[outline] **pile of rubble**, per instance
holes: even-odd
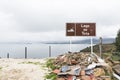
[[[111,80],[111,76],[110,76],[112,73],[112,71],[104,61],[103,62],[101,58],[101,60],[93,53],[94,54],[89,53],[85,53],[76,52],[72,53],[68,53],[63,55],[58,56],[54,62],[54,65],[60,68],[56,68],[53,72],[54,73],[58,75],[58,76],[57,80]]]

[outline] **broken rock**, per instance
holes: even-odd
[[[120,77],[120,65],[116,65],[112,67],[114,68],[113,69],[117,75],[118,74]]]
[[[94,76],[98,77],[99,76],[104,76],[105,74],[105,73],[104,69],[100,68],[95,68],[94,71]]]

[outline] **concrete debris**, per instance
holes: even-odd
[[[88,69],[90,70],[86,70],[86,74],[89,75],[94,73],[92,69]]]
[[[104,76],[105,74],[105,72],[103,68],[95,68],[94,70],[94,74],[93,72],[94,76],[98,77],[99,76]]]
[[[115,65],[114,67],[113,65],[113,70],[114,70],[116,74],[120,76],[120,65]]]
[[[61,72],[66,72],[70,70],[70,67],[67,65],[61,67]]]
[[[60,70],[58,69],[56,69],[52,72],[57,74],[60,73]]]
[[[73,53],[69,53],[62,55],[58,56],[54,62],[55,67],[56,66],[60,66],[60,69],[52,72],[56,73],[58,75],[58,79],[56,80],[111,80],[111,77],[107,75],[106,74],[106,70],[104,69],[108,69],[107,66],[107,65],[103,60],[99,58],[94,54],[86,53],[75,52]]]
[[[86,69],[86,70],[93,69],[97,66],[96,63],[92,62],[92,64],[88,65]]]
[[[97,77],[96,80],[111,80],[110,76],[99,76],[101,77]]]

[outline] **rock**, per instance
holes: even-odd
[[[90,69],[85,71],[86,75],[90,75],[94,73],[93,69]]]
[[[61,72],[66,72],[70,70],[70,67],[67,65],[61,67]]]
[[[91,80],[90,76],[88,76],[84,75],[86,76],[81,76],[81,80]]]
[[[76,65],[77,63],[78,62],[74,59],[72,59],[71,62],[72,65]]]
[[[57,78],[57,80],[66,80],[63,78]]]
[[[87,69],[86,67],[87,70],[92,69],[94,69],[95,68],[97,64],[93,62],[92,64],[88,65]]]
[[[96,80],[95,76],[92,74],[89,75],[91,80]]]
[[[59,69],[56,69],[52,72],[56,74],[60,73],[60,70]]]
[[[85,76],[85,70],[81,70],[80,74],[81,76]]]
[[[105,76],[105,73],[107,69],[109,72],[108,67],[109,66],[103,66],[103,62],[104,63],[106,62],[100,61],[103,59],[98,59],[98,56],[95,54],[86,53],[74,52],[69,52],[71,53],[67,53],[63,55],[58,56],[55,62],[56,64],[54,65],[59,66],[60,66],[61,71],[62,72],[58,73],[59,71],[56,70],[55,72],[58,76],[63,77],[61,76],[65,76],[68,78],[65,80],[73,80],[73,76],[78,77],[75,79],[82,80],[109,80],[109,78],[107,77],[102,77],[100,76]],[[56,79],[58,80],[62,80],[62,78],[58,78],[60,79]],[[97,78],[99,79],[96,79]]]
[[[65,72],[62,72],[58,74],[59,76],[68,75],[79,76],[80,74],[80,70],[81,70],[79,66],[75,65],[77,66],[71,66],[70,70]]]
[[[110,76],[101,76],[100,78],[103,80],[111,80]]]
[[[72,65],[81,64],[87,66],[91,63],[94,62],[98,62],[96,56],[93,56],[92,54],[92,57],[90,53],[85,53],[75,52],[73,53],[69,53],[62,55],[58,56],[55,62],[57,65],[62,65],[63,63],[68,65]]]
[[[80,74],[80,70],[82,69],[78,68],[75,68],[74,71],[74,75],[79,76]]]
[[[73,80],[73,76],[68,76],[68,79],[66,80]]]
[[[104,76],[105,74],[105,72],[103,68],[95,68],[94,71],[94,76],[98,77],[99,76]]]
[[[113,69],[117,75],[118,74],[120,77],[120,65],[116,65],[112,67],[114,68]]]
[[[66,80],[76,80],[76,76],[68,76],[68,79]]]
[[[69,62],[68,61],[68,58],[66,56],[63,61],[65,63]]]

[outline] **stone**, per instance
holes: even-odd
[[[61,70],[62,72],[66,72],[70,70],[70,67],[67,65],[63,66],[62,65]]]
[[[68,76],[67,80],[76,80],[76,76]]]
[[[52,72],[56,74],[60,73],[60,70],[59,69],[56,69]]]
[[[88,76],[84,75],[86,76],[81,76],[81,80],[91,80],[90,76]]]
[[[85,70],[81,70],[80,74],[81,76],[85,76]]]
[[[57,78],[57,80],[66,80],[63,78]]]
[[[97,64],[100,64],[100,62],[96,55],[94,54],[87,53],[75,52],[69,52],[71,53],[67,53],[63,55],[58,56],[55,61],[55,65],[60,67],[60,74],[59,71],[56,70],[55,73],[60,77],[62,78],[58,78],[57,80],[62,80],[62,79],[64,80],[65,78],[63,79],[62,77],[65,76],[66,78],[66,80],[73,80],[72,76],[73,77],[74,76],[77,78],[75,79],[82,80],[110,80],[109,77],[102,77],[105,76],[106,72],[105,74],[106,71],[111,71],[107,69],[109,68],[106,66],[103,67],[103,66]],[[112,69],[111,70],[112,72]]]
[[[72,59],[71,62],[72,65],[76,65],[77,63],[78,62],[74,59]]]
[[[103,68],[95,68],[94,70],[94,74],[93,72],[94,76],[98,77],[99,76],[104,76],[105,74],[105,72]]]
[[[99,78],[102,78],[102,80],[111,80],[110,76],[102,76]]]
[[[112,67],[114,68],[113,69],[117,75],[118,74],[120,77],[120,65],[116,65]]]

